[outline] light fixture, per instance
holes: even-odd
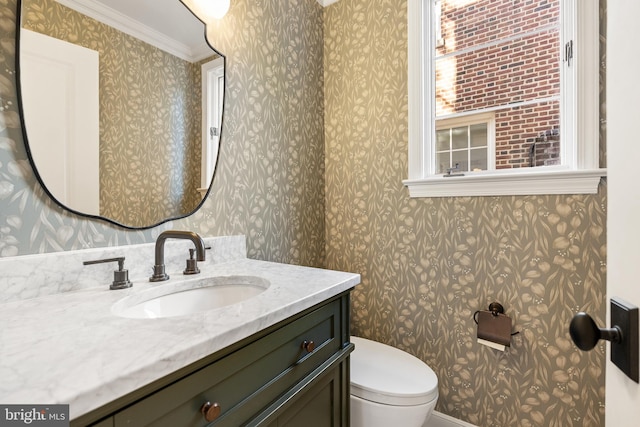
[[[198,0],[198,5],[204,14],[210,18],[219,19],[223,18],[228,11],[230,6],[230,0]]]

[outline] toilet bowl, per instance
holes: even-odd
[[[387,427],[391,426],[414,427],[422,427],[431,415],[438,398],[438,379],[432,369],[418,358],[396,348],[377,342],[357,337],[351,337],[351,342],[355,344],[355,349],[350,358],[351,392],[351,427]]]

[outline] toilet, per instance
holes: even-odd
[[[438,379],[433,370],[418,358],[396,348],[374,341],[352,336],[350,341],[356,345],[350,357],[351,395],[350,399],[351,427],[387,427],[391,426],[414,427],[423,427],[431,415],[438,399]]]

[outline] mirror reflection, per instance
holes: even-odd
[[[145,228],[193,213],[200,205],[210,185],[216,163],[221,123],[224,86],[224,58],[206,44],[204,25],[178,0],[130,1],[126,0],[23,0],[20,37],[20,82],[27,148],[38,177],[49,194],[61,205],[77,213],[100,217],[129,228]]]

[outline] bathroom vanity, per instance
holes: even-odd
[[[9,276],[0,279],[4,289],[17,289],[20,275],[36,280],[40,276],[21,263],[34,263],[41,268],[65,269],[65,264],[80,265],[83,260],[121,253],[131,267],[132,289],[108,290],[109,267],[84,268],[77,274],[100,276],[105,285],[52,293],[43,289],[35,298],[10,301],[0,305],[0,322],[3,326],[0,365],[4,380],[0,383],[0,401],[4,404],[70,404],[71,426],[238,426],[242,425],[281,426],[349,426],[349,355],[353,348],[349,341],[349,292],[361,279],[355,274],[252,260],[244,257],[244,237],[205,239],[212,246],[197,278],[181,276],[184,254],[189,251],[181,241],[167,247],[167,265],[172,267],[170,280],[163,284],[148,283],[148,264],[139,274],[134,266],[152,259],[153,244],[59,254],[55,263],[49,264],[44,255],[13,258],[11,270],[8,265],[0,265]],[[269,285],[264,291],[243,301],[186,315],[152,318],[127,317],[125,308],[162,294],[171,295],[208,282],[257,276]],[[42,276],[56,279],[56,271]],[[86,278],[78,277],[73,281],[86,282]],[[69,279],[69,272],[61,273]]]
[[[83,426],[105,413],[114,413],[96,426],[201,426],[208,425],[236,427],[242,425],[287,426],[348,426],[349,383],[347,358],[353,347],[349,342],[348,327],[349,293],[344,293],[328,301],[283,321],[156,382],[74,421],[72,425]]]

